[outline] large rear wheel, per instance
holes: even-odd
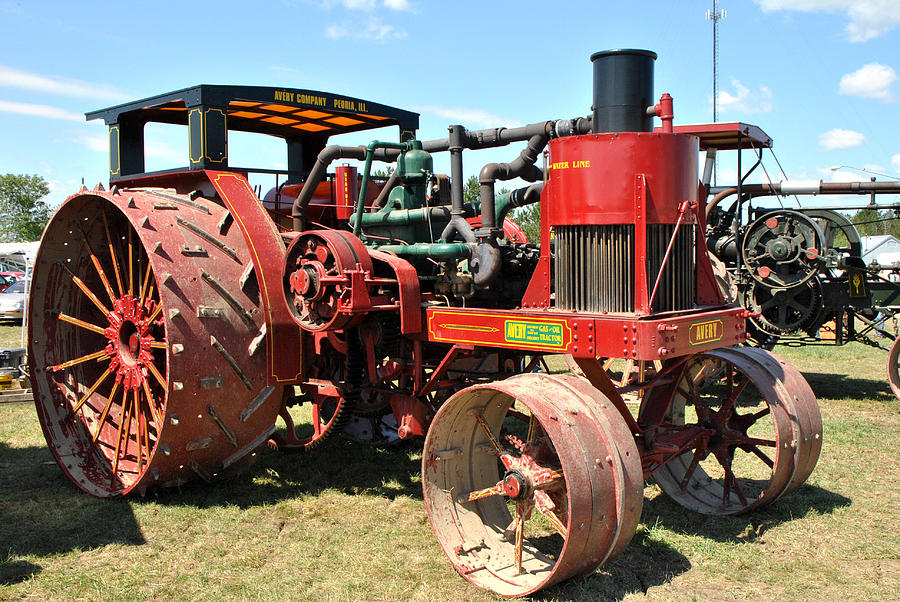
[[[47,442],[67,476],[86,492],[105,497],[185,482],[194,478],[211,479],[244,463],[273,431],[281,396],[265,383],[264,321],[254,269],[239,229],[227,218],[228,210],[213,200],[155,190],[112,193],[96,190],[71,197],[48,224],[36,262],[29,308],[30,363],[38,413]]]

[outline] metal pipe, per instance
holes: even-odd
[[[464,180],[462,151],[465,146],[467,130],[461,125],[449,125],[448,149],[450,153],[451,171],[451,219],[440,235],[441,239],[447,241],[452,240],[453,236],[458,233],[465,242],[470,243],[475,241],[475,236],[470,224],[464,219],[463,200],[464,200],[463,181]]]
[[[291,213],[294,231],[303,231],[306,226],[306,209],[317,187],[324,179],[329,165],[336,159],[351,159],[364,160],[366,156],[366,147],[362,146],[356,147],[345,147],[337,145],[331,145],[321,151],[302,188],[300,193],[293,203]],[[386,162],[394,162],[399,154],[400,150],[390,149],[380,149],[374,153],[373,159]]]
[[[392,244],[386,245],[380,245],[376,247],[376,250],[393,253],[400,256],[426,257],[438,260],[463,259],[471,256],[471,245],[464,243],[418,243],[409,245]]]
[[[800,191],[801,187],[788,181],[783,181],[778,183],[768,184],[743,184],[741,188],[742,196],[758,197],[779,194],[815,194],[830,195],[882,193],[895,194],[900,193],[900,182],[873,182],[869,181],[851,182],[837,182],[831,183],[819,182],[817,190],[813,191],[808,182],[804,183],[801,188],[807,192]],[[707,205],[707,215],[724,199],[737,193],[737,187],[720,188],[716,187],[709,190],[716,195]]]
[[[506,216],[512,209],[521,207],[541,201],[541,194],[545,185],[545,181],[539,181],[529,186],[513,190],[504,195],[501,194],[495,201],[495,223],[502,225]]]
[[[361,217],[364,211],[366,195],[370,176],[371,165],[376,149],[392,149],[400,151],[404,151],[409,150],[409,143],[395,143],[372,140],[366,148],[365,163],[362,182],[360,189],[359,197],[355,213],[355,225],[353,229],[354,236],[360,237],[361,233]]]
[[[451,209],[446,206],[437,206],[409,210],[405,209],[371,213],[362,213],[362,227],[381,226],[402,226],[427,222],[432,220],[439,221],[449,220],[451,216]],[[355,215],[350,218],[350,225],[355,227],[356,217]]]
[[[479,174],[480,194],[482,213],[482,225],[476,236],[486,237],[492,236],[496,226],[494,207],[494,184],[496,180],[508,180],[518,177],[533,182],[543,178],[543,171],[534,165],[550,138],[543,132],[530,137],[526,147],[512,163],[490,163],[484,166]]]
[[[373,202],[371,207],[372,211],[376,211],[383,206],[390,193],[397,185],[399,181],[399,170],[395,169],[390,175],[383,188]]]

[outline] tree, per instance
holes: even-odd
[[[49,185],[40,175],[6,174],[0,177],[0,240],[7,242],[34,241],[39,239],[50,216],[50,207],[41,199],[49,193]]]
[[[881,217],[877,209],[871,208],[863,208],[856,212],[851,218],[851,220],[861,235],[866,236],[881,234],[882,224],[879,222]]]
[[[512,218],[522,229],[527,237],[530,243],[540,243],[540,201],[514,210]]]
[[[466,180],[463,197],[463,203],[480,203],[480,185],[477,176],[473,175]]]

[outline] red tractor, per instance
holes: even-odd
[[[704,514],[737,514],[771,503],[804,482],[816,464],[822,441],[821,418],[812,391],[797,370],[764,350],[744,347],[746,310],[723,300],[705,250],[705,191],[698,178],[698,135],[673,127],[673,99],[653,97],[654,52],[618,49],[594,54],[594,109],[590,116],[478,131],[451,125],[447,138],[419,141],[417,114],[362,100],[308,90],[200,86],[92,113],[110,126],[111,188],[82,189],[64,203],[47,227],[34,269],[28,336],[37,410],[50,448],[70,480],[89,494],[112,497],[196,480],[214,481],[247,464],[268,441],[284,449],[310,449],[335,431],[372,445],[424,436],[422,475],[425,503],[439,544],[465,579],[504,595],[523,595],[597,567],[624,550],[640,520],[644,479],[652,477],[674,501]],[[188,125],[191,163],[185,169],[144,173],[143,128],[148,121]],[[251,170],[228,167],[228,130],[257,132],[285,139],[288,170]],[[527,142],[511,162],[486,164],[479,171],[480,202],[464,203],[463,151]],[[646,382],[617,387],[603,369],[605,357],[658,363],[659,369]],[[541,200],[541,241],[523,242],[505,222],[512,209]],[[397,125],[400,140],[353,147],[326,145],[332,134]],[[262,202],[248,182],[248,173],[262,171],[286,176]],[[584,375],[547,373],[545,357],[567,354]],[[434,173],[432,154],[449,152],[450,176]],[[621,395],[638,387],[642,392],[640,409],[632,414]],[[498,195],[494,183],[516,178],[530,185]],[[373,178],[372,161],[392,164],[390,178]],[[362,172],[348,166],[329,167],[344,158],[364,161]],[[725,126],[719,136],[740,136]]]

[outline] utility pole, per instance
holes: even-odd
[[[712,10],[707,10],[705,19],[713,21],[713,41],[712,56],[713,76],[712,80],[713,88],[713,123],[717,122],[718,115],[717,110],[718,101],[717,84],[718,43],[718,39],[717,30],[719,21],[725,18],[727,12],[723,9],[719,11],[718,0],[713,0],[713,6]],[[716,185],[716,170],[714,164],[713,175],[713,185]]]

